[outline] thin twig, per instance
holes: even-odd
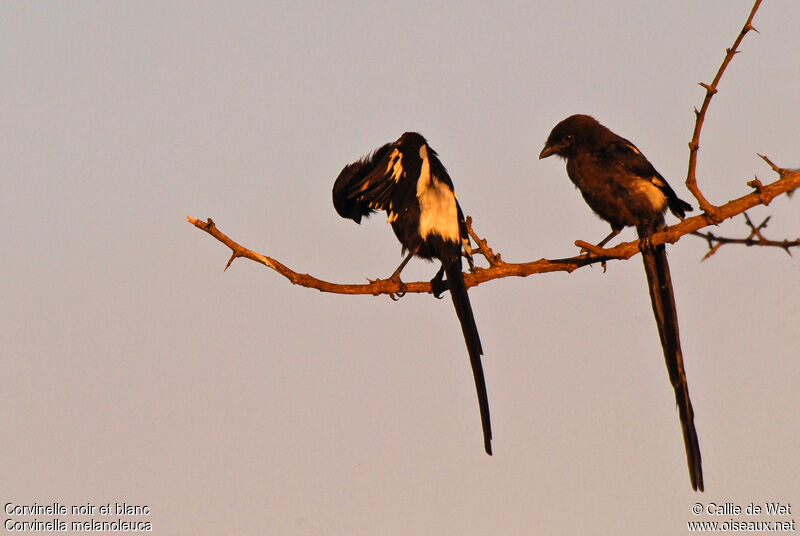
[[[709,246],[709,250],[700,261],[704,261],[716,253],[723,245],[732,244],[736,244],[748,246],[776,247],[782,249],[791,256],[791,248],[800,247],[800,238],[793,240],[771,240],[764,237],[762,231],[767,225],[771,217],[766,217],[759,225],[755,226],[745,211],[744,213],[745,223],[750,228],[750,232],[748,236],[744,238],[733,238],[717,236],[711,232],[704,233],[700,232],[694,232],[690,234],[706,239]]]
[[[690,155],[686,182],[686,186],[697,200],[701,210],[714,219],[718,219],[717,208],[710,204],[700,191],[697,185],[696,175],[697,157],[699,146],[700,134],[711,99],[718,92],[718,85],[728,65],[738,51],[738,47],[747,33],[752,30],[756,31],[752,24],[753,18],[761,3],[761,0],[756,0],[745,24],[731,47],[726,50],[726,54],[711,84],[699,83],[707,91],[699,112],[695,107],[696,120],[692,138],[689,143]]]
[[[478,251],[485,257],[490,266],[497,266],[503,264],[500,254],[495,254],[492,249],[488,245],[487,240],[479,238],[473,229],[471,216],[467,216],[465,220],[466,226],[469,235],[478,247]]]

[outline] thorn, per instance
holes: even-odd
[[[699,118],[700,114],[699,110],[695,107],[694,108],[694,112],[697,118],[698,116]]]
[[[757,155],[761,158],[777,173],[782,177],[787,173],[787,170],[779,167],[770,160],[767,156],[757,153]]]
[[[747,182],[747,185],[757,191],[755,192],[760,192],[763,186],[759,179],[755,175],[753,180]]]
[[[702,263],[704,261],[716,253],[722,245],[722,242],[719,242],[711,248],[701,260]]]
[[[235,252],[231,254],[231,256],[226,265],[223,271],[225,272],[231,265],[237,256]],[[213,226],[213,221],[212,224]]]
[[[699,85],[704,88],[706,89],[707,93],[711,94],[709,95],[714,95],[718,90],[705,83],[701,82],[700,81]]]

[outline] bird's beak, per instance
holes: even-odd
[[[548,157],[556,153],[557,149],[556,147],[550,146],[545,146],[544,148],[539,155],[539,159],[543,159]]]

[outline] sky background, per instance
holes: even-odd
[[[1,501],[19,504],[146,503],[157,534],[462,534],[684,534],[687,521],[749,518],[691,514],[693,503],[793,503],[793,515],[749,517],[759,521],[800,519],[800,261],[777,249],[728,246],[702,264],[706,243],[688,235],[669,248],[686,367],[702,452],[706,493],[691,492],[674,395],[668,380],[639,259],[575,271],[492,281],[470,291],[481,336],[495,439],[493,458],[483,453],[477,402],[464,344],[450,300],[329,295],[296,286],[260,265],[241,259],[223,273],[230,251],[185,219],[212,217],[221,230],[245,246],[326,280],[350,284],[390,274],[401,258],[399,245],[382,215],[357,226],[336,216],[329,196],[342,166],[411,129],[424,134],[450,171],[462,206],[480,235],[509,262],[572,256],[576,239],[597,241],[609,232],[568,181],[562,160],[536,158],[552,126],[568,115],[587,112],[637,145],[683,198],[698,206],[683,184],[701,81],[710,82],[751,9],[751,1],[587,2],[328,2],[3,2],[0,12],[0,162],[0,211],[6,228],[0,237]],[[748,193],[747,180],[776,178],[755,153],[768,154],[780,167],[800,167],[800,5],[794,0],[766,1],[724,78],[708,114],[699,153],[698,185],[714,204]],[[772,214],[766,236],[778,239],[800,236],[798,196],[750,211],[756,221]],[[407,281],[431,279],[438,266],[414,260],[403,274]],[[725,236],[745,236],[742,217],[712,230]]]

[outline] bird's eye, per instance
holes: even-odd
[[[573,135],[568,135],[564,137],[565,141],[571,143],[573,140]]]

